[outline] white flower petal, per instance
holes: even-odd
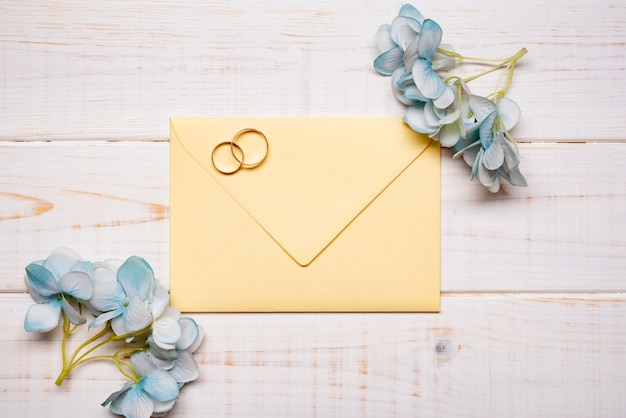
[[[492,186],[498,177],[497,173],[493,171],[488,170],[482,163],[482,159],[481,157],[478,165],[477,176],[479,180],[484,186],[488,187]]]
[[[177,320],[171,317],[166,316],[158,319],[153,323],[152,332],[155,344],[165,349],[175,349],[175,344],[181,336],[181,328]]]
[[[446,86],[445,90],[441,96],[433,100],[435,107],[441,109],[445,109],[453,103],[455,99],[455,94],[453,89],[448,86]]]
[[[527,182],[525,178],[522,174],[518,167],[514,168],[509,175],[508,181],[512,184],[512,185],[522,187],[527,187]]]
[[[492,193],[496,193],[499,191],[500,187],[500,185],[499,176],[496,175],[494,180],[491,186],[488,187],[488,191],[489,191]]]
[[[473,113],[474,118],[476,118],[477,122],[481,122],[490,114],[497,111],[497,106],[493,102],[489,100],[484,97],[471,94],[468,99],[469,105]]]
[[[181,335],[180,339],[176,343],[176,348],[179,350],[186,350],[193,345],[200,336],[200,329],[195,321],[191,318],[187,317],[180,318],[179,324],[181,328]]]
[[[441,130],[439,132],[439,140],[442,146],[447,147],[451,147],[455,145],[459,140],[461,136],[460,127],[459,123],[453,123],[447,124],[442,126]]]
[[[169,372],[176,382],[183,383],[190,382],[197,379],[199,375],[199,369],[197,363],[190,352],[181,351],[177,360],[173,368]]]
[[[157,367],[152,362],[146,353],[142,351],[133,353],[130,359],[130,363],[133,368],[138,374],[139,376],[144,377],[157,370]]]
[[[507,171],[508,172],[517,167],[520,161],[519,156],[516,150],[512,144],[506,139],[502,139],[501,143],[504,153],[504,160]]]
[[[144,301],[137,297],[129,301],[128,305],[122,314],[122,316],[126,333],[135,333],[148,327],[152,323],[153,319],[146,306]]]
[[[126,296],[119,282],[115,281],[106,281],[94,286],[90,302],[91,305],[98,310],[104,312],[118,309],[126,301]]]
[[[116,414],[125,416],[127,418],[149,418],[154,411],[154,400],[136,385],[134,385],[116,399],[111,402],[110,407],[111,412]]]
[[[431,126],[439,128],[440,124],[439,118],[435,110],[432,100],[428,100],[430,101],[427,101],[424,107],[424,114],[426,121],[427,124]]]
[[[66,299],[67,298],[63,297],[61,299],[62,304],[62,308],[66,315],[66,316],[71,323],[75,325],[80,325],[85,323],[86,319],[80,316],[80,315],[74,308]]]
[[[404,16],[397,16],[391,23],[390,35],[393,41],[404,51],[408,45],[410,45],[420,32],[420,24],[415,19]]]
[[[49,303],[33,304],[27,311],[24,323],[24,327],[27,332],[38,332],[42,333],[50,331],[58,325],[60,316],[61,306],[60,301],[52,301]]]
[[[72,266],[75,262],[80,260],[80,256],[72,249],[65,247],[59,247],[52,251],[43,263],[43,266],[53,273],[57,279],[66,273],[69,272]]]
[[[504,126],[507,131],[511,129],[515,126],[521,115],[521,111],[517,103],[512,100],[508,98],[501,98],[497,104],[498,114]]]
[[[175,399],[170,401],[164,402],[154,400],[154,412],[152,416],[156,418],[164,416],[168,412],[174,407],[176,401]]]
[[[107,322],[112,319],[119,317],[122,313],[122,309],[117,309],[119,310],[115,310],[103,313],[99,315],[90,323],[89,328],[89,329],[98,327],[105,324]],[[123,331],[122,334],[124,333]]]
[[[413,64],[412,71],[413,77],[415,84],[421,93],[426,97],[430,99],[435,99],[441,96],[445,91],[446,87],[439,75],[432,69],[430,61],[419,59]]]
[[[475,163],[478,154],[481,149],[479,146],[473,146],[475,147],[467,148],[463,153],[463,158],[466,163],[471,167],[473,167]]]
[[[489,148],[486,149],[484,153],[482,162],[485,167],[489,170],[496,170],[501,167],[504,162],[504,151],[500,142],[501,141],[494,141]]]
[[[58,283],[59,287],[62,292],[79,300],[87,300],[91,298],[93,291],[93,286],[90,277],[85,273],[81,271],[71,271],[61,277]]]
[[[95,286],[101,283],[108,282],[113,282],[117,281],[117,268],[104,263],[94,263],[93,282]]]
[[[384,24],[379,27],[376,33],[376,40],[378,48],[381,53],[385,52],[397,46],[393,41],[390,34],[391,26],[388,24]]]
[[[434,127],[428,124],[426,120],[424,108],[426,103],[418,103],[408,107],[404,118],[404,122],[410,127],[417,132],[425,134],[431,134],[437,131],[438,127]]]

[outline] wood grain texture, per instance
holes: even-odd
[[[441,417],[557,417],[619,417],[626,406],[622,393],[626,382],[624,367],[626,363],[626,301],[624,294],[562,295],[473,294],[443,296],[441,314],[338,314],[194,315],[208,336],[195,356],[201,367],[201,378],[182,389],[178,403],[169,416],[271,417],[399,417],[418,416]],[[125,382],[110,364],[90,364],[72,374],[60,389],[53,385],[60,363],[60,332],[43,336],[25,333],[20,326],[24,313],[31,302],[27,295],[0,295],[0,308],[2,312],[0,354],[13,365],[0,378],[0,402],[5,410],[20,411],[20,416],[111,416],[98,405],[112,392]]]
[[[201,369],[201,379],[185,387],[171,416],[251,417],[622,417],[626,408],[626,281],[626,124],[626,4],[615,0],[500,1],[414,3],[444,28],[444,40],[465,55],[505,57],[526,46],[529,52],[520,63],[509,95],[521,105],[522,117],[512,133],[521,142],[522,168],[530,184],[529,188],[506,188],[494,196],[468,180],[469,168],[442,151],[442,310],[440,314],[194,314],[208,336],[197,354]],[[25,333],[21,324],[32,299],[24,293],[23,268],[62,244],[75,248],[87,259],[144,255],[163,284],[169,283],[168,118],[173,116],[402,117],[404,109],[391,95],[389,80],[375,73],[371,64],[377,53],[373,35],[380,24],[392,21],[402,3],[390,0],[255,1],[53,1],[0,1],[0,317],[0,415],[36,417],[109,417],[113,414],[98,405],[124,382],[111,364],[99,363],[77,370],[61,389],[53,385],[60,366],[60,332],[43,335]],[[474,93],[491,93],[493,77],[471,83]]]
[[[492,195],[476,182],[469,182],[469,168],[461,160],[452,160],[446,150],[442,152],[442,291],[625,291],[624,274],[626,269],[626,171],[623,164],[612,162],[626,160],[626,144],[521,144],[522,166],[530,184],[528,188],[505,187],[498,195]],[[31,261],[45,258],[51,249],[63,244],[76,249],[87,259],[124,258],[134,254],[146,257],[164,284],[169,282],[168,143],[136,142],[85,142],[5,143],[0,145],[0,233],[4,239],[0,245],[0,290],[5,291],[24,291],[23,267]]]
[[[80,2],[68,0],[49,2],[12,0],[0,4],[0,60],[3,64],[0,86],[1,139],[167,139],[169,116],[325,116],[402,117],[404,110],[392,97],[388,79],[374,73],[371,63],[377,54],[374,37],[378,25],[392,21],[401,4],[394,0],[375,0],[320,1],[313,4],[283,0],[260,2],[222,0],[207,2],[134,1]],[[522,141],[623,141],[623,117],[626,107],[626,29],[626,5],[616,0],[502,1],[495,4],[452,0],[446,2],[417,4],[421,11],[441,24],[444,30],[444,41],[465,55],[506,57],[527,46],[529,53],[520,64],[510,95],[519,102],[524,115],[513,133]],[[479,81],[473,91],[484,94],[492,92],[492,86]]]

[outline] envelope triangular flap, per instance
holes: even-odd
[[[194,118],[190,119],[172,119],[173,128],[185,150],[205,169],[274,240],[282,248],[301,266],[308,265],[375,199],[422,153],[429,143],[429,139],[413,131],[398,119],[372,119],[254,118]],[[262,165],[252,169],[243,169],[232,175],[223,175],[214,168],[211,161],[211,151],[218,143],[230,140],[236,132],[245,128],[254,128],[263,132],[268,139],[269,153]]]

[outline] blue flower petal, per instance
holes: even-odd
[[[154,279],[154,274],[150,266],[141,257],[132,256],[126,260],[122,266],[121,265],[117,272],[117,278],[128,298],[140,297],[143,300],[147,299],[148,293],[152,288]]]
[[[166,370],[159,369],[150,373],[140,381],[140,387],[149,395],[156,400],[163,402],[175,400],[179,393],[179,388],[176,381]]]
[[[427,123],[427,119],[425,113],[425,103],[420,102],[414,105],[408,107],[403,120],[412,129],[417,132],[425,134],[431,134],[436,132],[438,128],[432,126]]]
[[[412,43],[415,38],[419,36],[421,25],[414,19],[403,16],[398,16],[392,21],[391,26],[390,35],[392,39],[400,48],[403,52]]]
[[[403,66],[403,51],[399,47],[395,47],[385,52],[377,57],[374,62],[374,69],[378,72],[383,75],[390,76],[397,69]]]
[[[522,112],[516,102],[511,99],[507,98],[502,98],[497,102],[498,114],[506,130],[511,130],[516,124]]]
[[[69,272],[72,266],[76,261],[80,260],[80,256],[72,249],[65,247],[59,247],[52,251],[48,257],[44,261],[42,265],[52,273],[54,274],[57,279],[66,273]]]
[[[32,305],[28,310],[24,322],[24,327],[27,332],[38,332],[42,333],[50,331],[58,325],[61,309],[61,302],[55,298],[51,298],[50,302]]]
[[[100,405],[104,407],[106,406],[112,402],[117,400],[120,396],[130,389],[131,385],[132,386],[136,384],[132,381],[127,381],[120,390],[112,393],[112,394]]]
[[[87,300],[91,298],[93,291],[93,286],[89,276],[85,273],[80,271],[71,271],[60,278],[58,285],[62,292],[79,300]]]
[[[515,186],[523,187],[527,187],[527,182],[525,178],[522,174],[520,170],[517,167],[509,173],[509,177],[506,179],[510,182],[509,183]]]
[[[199,369],[197,364],[192,354],[188,352],[183,351],[179,353],[179,356],[175,363],[174,367],[168,372],[177,383],[183,383],[190,382],[197,379],[199,375]]]
[[[74,308],[66,299],[65,297],[61,297],[62,308],[68,319],[72,324],[77,325],[84,324],[86,321]]]
[[[420,59],[413,64],[412,71],[415,84],[421,93],[426,97],[430,99],[435,99],[441,96],[445,91],[446,87],[443,81],[439,76],[432,68],[430,62],[426,60]]]
[[[111,412],[116,414],[125,416],[127,418],[149,418],[154,411],[154,403],[153,399],[136,385],[134,383],[129,389],[111,402],[110,407]]]
[[[423,22],[417,48],[420,57],[430,61],[434,53],[440,45],[442,37],[442,29],[436,22],[430,19],[427,19]]]
[[[379,51],[383,53],[397,46],[393,40],[392,40],[390,32],[391,28],[390,24],[384,24],[379,27],[376,33],[376,40]]]
[[[180,338],[176,343],[176,349],[181,350],[186,350],[193,345],[196,340],[200,335],[200,330],[196,322],[192,318],[184,317],[179,320],[179,324],[181,328],[181,334]]]
[[[130,363],[133,368],[138,374],[139,376],[144,377],[157,370],[158,369],[155,364],[153,364],[151,360],[145,352],[141,351],[133,354],[130,359]]]
[[[510,171],[518,166],[520,161],[518,153],[512,144],[508,140],[504,139],[502,141],[502,147],[504,151],[504,161],[506,166]]]
[[[30,284],[35,291],[42,296],[47,297],[56,294],[60,292],[55,276],[47,269],[41,265],[35,263],[31,263],[26,268],[27,279],[30,281]]]
[[[424,20],[424,16],[412,5],[410,4],[406,4],[401,7],[401,8],[398,14],[400,16],[401,16],[409,17],[415,20],[421,24]]]
[[[33,286],[30,279],[29,280],[28,275],[24,275],[24,281],[28,292],[33,300],[38,303],[45,303],[49,301],[50,296],[44,296],[38,293]]]
[[[174,407],[176,400],[173,400],[165,402],[155,400],[153,401],[154,405],[154,411],[152,417],[154,418],[163,417]]]
[[[92,263],[88,261],[83,261],[79,260],[74,263],[70,269],[70,271],[80,271],[86,273],[89,277],[93,277],[94,270],[93,263]]]
[[[493,112],[484,119],[479,128],[479,135],[483,148],[487,149],[490,147],[493,141],[493,126],[498,113]]]
[[[128,306],[124,310],[121,317],[123,321],[125,330],[124,333],[134,333],[142,330],[148,327],[152,323],[153,319],[146,306],[144,301],[137,297],[129,301]]]
[[[504,151],[500,141],[494,141],[485,151],[483,158],[483,163],[485,167],[489,170],[496,170],[501,167],[504,162]]]
[[[457,144],[457,143],[461,137],[461,131],[459,123],[452,123],[450,124],[443,125],[439,133],[439,140],[442,146],[447,147],[451,147]]]
[[[120,283],[116,281],[106,281],[94,286],[90,302],[91,305],[98,310],[104,312],[119,309],[126,302],[126,295]]]
[[[119,309],[106,312],[105,312],[99,315],[90,323],[89,328],[89,329],[98,327],[105,324],[105,323],[114,318],[118,317],[122,314],[123,310],[124,309]]]
[[[482,122],[487,116],[493,112],[497,111],[497,106],[493,102],[488,99],[484,97],[472,94],[469,97],[468,101],[474,117],[477,122]]]

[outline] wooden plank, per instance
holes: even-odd
[[[623,278],[626,270],[626,168],[616,162],[626,160],[626,144],[521,144],[522,166],[530,184],[528,188],[505,187],[497,196],[487,192],[478,184],[469,182],[469,168],[443,150],[442,179],[442,290],[447,291],[599,291],[626,290]],[[158,277],[167,284],[169,277],[168,144],[146,142],[87,142],[0,143],[0,271],[0,290],[5,291],[24,291],[23,268],[29,262],[46,257],[50,250],[61,245],[71,246],[87,259],[98,260],[110,257],[124,258],[133,254],[145,256],[154,267]]]
[[[47,2],[12,0],[0,4],[0,58],[4,64],[0,81],[0,110],[3,116],[0,139],[167,139],[169,116],[325,116],[402,117],[404,110],[390,94],[389,80],[374,73],[371,64],[377,53],[373,36],[379,25],[391,21],[401,5],[397,0],[300,2],[284,0],[268,2],[188,2],[173,4],[168,1]],[[424,14],[439,22],[444,30],[444,41],[466,55],[498,57],[510,56],[523,46],[530,51],[521,63],[509,95],[520,103],[524,115],[513,133],[522,141],[624,140],[622,116],[626,110],[625,32],[626,5],[616,0],[500,1],[497,8],[490,2],[451,0],[441,4],[418,4]],[[492,86],[478,83],[474,91],[483,94],[492,93]]]
[[[367,417],[448,416],[527,417],[531,416],[620,417],[626,405],[623,389],[626,384],[626,294],[535,294],[531,295],[509,294],[444,295],[441,314],[222,314],[193,315],[208,335],[196,356],[201,368],[201,379],[183,388],[177,405],[169,417],[197,415],[199,411],[210,416],[270,416],[274,417],[357,416]],[[90,364],[74,373],[60,389],[53,384],[60,365],[59,332],[44,336],[24,333],[21,324],[24,313],[31,302],[27,295],[0,295],[1,356],[12,360],[0,372],[0,402],[8,416],[110,416],[98,404],[125,381],[110,364]]]

